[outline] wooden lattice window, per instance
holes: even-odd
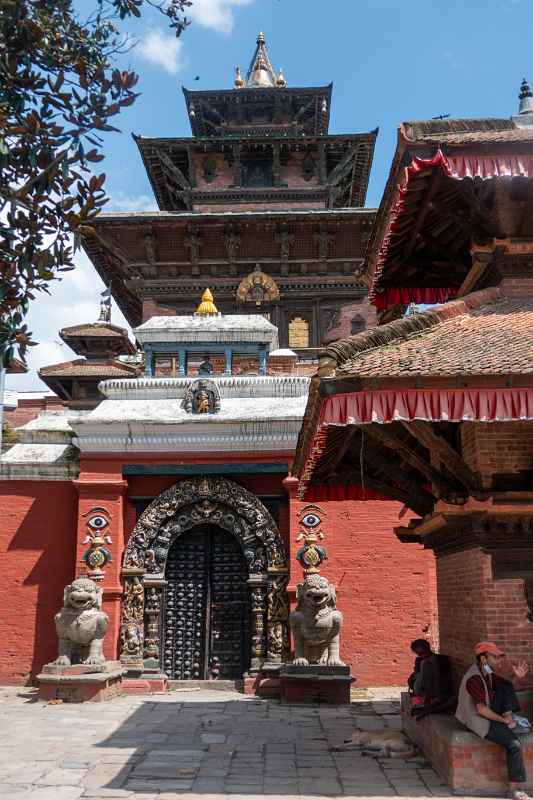
[[[309,322],[301,317],[295,317],[290,320],[288,328],[289,334],[289,348],[305,348],[309,347]]]

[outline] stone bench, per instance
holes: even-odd
[[[502,748],[475,735],[462,725],[453,715],[441,714],[431,715],[417,722],[411,715],[411,708],[408,693],[403,693],[402,698],[402,720],[403,730],[418,747],[453,792],[460,795],[507,796],[508,786],[505,752]],[[525,763],[528,776],[527,791],[533,792],[533,734],[521,737]],[[521,698],[522,705],[525,710],[529,704]]]

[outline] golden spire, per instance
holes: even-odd
[[[203,293],[200,304],[198,306],[196,312],[197,315],[214,315],[218,314],[218,310],[214,303],[214,299],[212,294],[209,288],[207,288]]]
[[[239,66],[236,66],[235,70],[236,76],[235,74],[234,86],[237,88],[241,88],[243,87],[245,82],[241,75]]]

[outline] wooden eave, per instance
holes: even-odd
[[[194,136],[202,135],[204,124],[202,117],[198,113],[192,120],[189,114],[191,103],[196,107],[206,103],[215,107],[222,105],[227,106],[233,104],[238,99],[239,104],[248,103],[272,102],[275,98],[292,97],[306,97],[318,99],[325,96],[327,100],[327,107],[326,112],[320,112],[318,129],[312,132],[317,133],[327,133],[329,127],[331,104],[331,99],[333,84],[320,87],[250,87],[238,89],[210,90],[189,90],[182,86],[192,132]]]
[[[138,291],[139,286],[145,282],[137,264],[149,264],[145,250],[132,252],[127,248],[123,248],[116,242],[121,232],[141,231],[143,235],[157,238],[159,231],[173,229],[182,231],[189,225],[224,227],[229,224],[241,225],[252,229],[255,225],[266,226],[274,231],[278,225],[287,223],[292,227],[302,226],[310,237],[314,236],[317,226],[324,221],[330,226],[359,223],[363,233],[369,230],[374,220],[375,209],[354,208],[350,209],[286,211],[281,210],[248,212],[210,212],[201,214],[193,212],[166,212],[102,213],[93,222],[94,235],[82,236],[82,244],[98,273],[106,285],[110,286],[113,296],[130,325],[134,326],[140,323],[142,316],[142,305]],[[191,276],[187,274],[182,278],[176,278],[176,284],[189,285]],[[362,285],[351,276],[346,276],[355,284]],[[324,275],[322,281],[327,284],[330,276]],[[166,278],[165,282],[170,285],[173,281]],[[216,263],[224,263],[225,259],[219,259]],[[205,279],[197,278],[196,280],[205,283]],[[156,281],[164,280],[154,275]]]
[[[327,175],[323,187],[313,186],[300,191],[316,192],[319,187],[325,191],[331,181],[338,180],[342,175],[335,178],[343,159],[353,152],[353,157],[347,166],[349,186],[346,192],[350,202],[343,204],[358,207],[364,207],[378,130],[363,133],[300,137],[290,136],[258,136],[248,140],[238,136],[234,138],[217,136],[170,138],[147,138],[133,135],[160,210],[191,210],[198,192],[194,178],[190,171],[190,157],[193,152],[226,152],[231,159],[235,140],[244,149],[279,143],[282,148],[301,150],[319,146],[325,149]],[[217,192],[246,193],[247,187],[232,186],[225,189],[218,188]],[[264,189],[274,195],[283,190],[273,187]]]

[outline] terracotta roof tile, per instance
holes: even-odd
[[[406,138],[411,141],[424,141],[430,137],[438,139],[447,134],[462,136],[472,134],[476,135],[491,132],[513,131],[517,129],[516,125],[510,118],[449,118],[440,120],[421,120],[407,121],[402,124],[401,129]]]
[[[72,326],[61,329],[60,334],[63,337],[106,337],[127,338],[127,331],[123,328],[108,323],[96,322],[94,323],[89,323]]]
[[[135,377],[138,370],[133,366],[114,361],[110,362],[93,362],[83,359],[77,359],[72,361],[62,362],[57,364],[44,367],[39,370],[40,377],[61,377],[65,378],[72,377],[117,378],[123,377],[128,378]]]
[[[493,288],[478,292],[420,314],[388,324],[339,342],[328,348],[326,353],[337,361],[335,373],[337,377],[386,377],[524,374],[533,373],[533,297],[509,299]]]

